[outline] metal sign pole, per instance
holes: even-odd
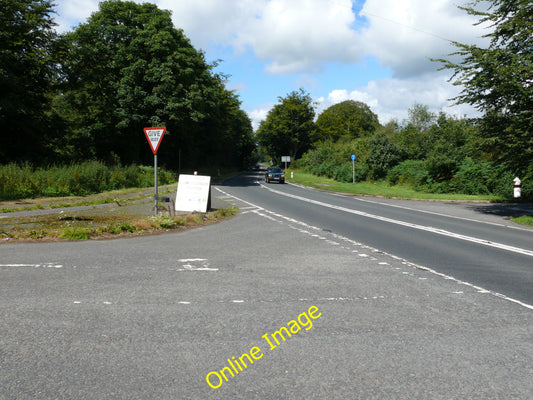
[[[159,215],[158,214],[158,186],[157,161],[157,154],[154,154],[154,175],[155,193],[155,197],[154,195],[155,203],[155,216]]]
[[[356,157],[353,153],[351,157],[352,163],[352,182],[354,185],[355,181],[355,161]]]

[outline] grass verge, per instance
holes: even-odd
[[[462,201],[479,202],[477,201],[492,202],[503,201],[504,199],[491,195],[444,194],[419,192],[409,187],[397,185],[392,186],[386,182],[369,182],[341,183],[329,178],[321,177],[295,170],[288,170],[286,174],[287,178],[290,182],[319,189],[352,194],[376,196],[390,198],[425,200],[448,201]],[[290,178],[292,171],[294,173],[293,178]]]
[[[522,216],[516,217],[511,217],[511,220],[514,222],[524,225],[533,226],[533,215],[526,215]]]
[[[124,213],[116,215],[92,215],[80,213],[67,213],[63,212],[45,215],[10,218],[1,218],[0,223],[0,242],[25,241],[51,241],[74,240],[105,239],[120,237],[128,237],[189,229],[218,222],[232,216],[237,212],[237,208],[224,208],[204,213],[198,213],[171,217],[163,215],[151,216]]]

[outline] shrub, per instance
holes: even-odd
[[[382,179],[387,175],[388,171],[401,161],[402,155],[401,149],[394,144],[386,135],[377,135],[372,138],[371,147],[371,153],[367,160],[367,163],[369,167],[369,176],[373,179]]]
[[[343,165],[337,166],[334,170],[334,175],[333,177],[336,181],[341,182],[352,182],[353,178],[353,169],[351,164],[345,164]]]
[[[468,156],[461,164],[458,171],[454,177],[453,184],[456,192],[467,194],[489,194],[490,192],[488,184],[494,172],[490,163],[481,161],[475,161]]]
[[[44,196],[52,197],[65,196],[81,196],[105,191],[130,187],[148,187],[154,185],[154,167],[141,167],[133,165],[126,167],[118,166],[110,167],[99,161],[89,161],[65,166],[52,165],[46,169],[33,169],[30,164],[17,165],[12,163],[0,167],[0,200],[6,200]],[[158,180],[160,184],[167,184],[176,181],[175,173],[159,169]]]
[[[409,185],[415,188],[420,188],[428,183],[430,179],[429,173],[426,168],[425,162],[421,160],[405,160],[394,167],[387,173],[387,180],[392,184]]]

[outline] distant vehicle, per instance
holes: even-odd
[[[275,181],[283,184],[285,181],[285,177],[284,173],[282,169],[278,167],[269,167],[265,175],[265,179],[266,183],[270,183],[271,181]]]

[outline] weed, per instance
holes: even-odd
[[[177,220],[167,216],[161,215],[159,216],[154,216],[150,218],[151,221],[154,227],[158,228],[167,229],[172,229],[180,225]]]
[[[135,232],[136,228],[132,223],[126,221],[120,224],[119,227],[122,232],[128,232],[132,233]]]
[[[88,240],[90,237],[90,233],[91,233],[90,229],[86,228],[74,227],[70,227],[63,229],[60,234],[59,237],[67,240]]]
[[[526,215],[522,216],[516,217],[511,217],[511,220],[517,223],[525,225],[533,226],[533,215]]]

